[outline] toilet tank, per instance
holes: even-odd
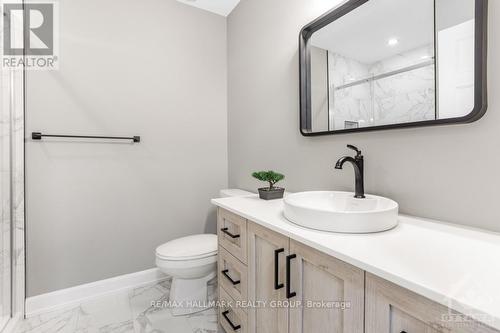
[[[239,189],[222,189],[219,194],[221,198],[228,197],[238,197],[249,196],[254,195],[254,193]]]

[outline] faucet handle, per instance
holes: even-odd
[[[356,146],[348,144],[347,147],[348,148],[353,150],[356,151],[357,155],[356,155],[357,157],[361,156],[362,153],[361,150],[359,150]]]

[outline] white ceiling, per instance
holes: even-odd
[[[232,10],[236,7],[240,0],[176,0],[182,3],[192,6],[205,10],[224,16],[226,16],[230,14]]]
[[[311,41],[312,45],[337,53],[349,58],[354,59],[366,64],[370,64],[395,55],[415,48],[433,43],[434,37],[434,0],[372,0],[350,13],[313,34]],[[397,38],[400,42],[395,46],[388,46],[387,41],[392,38]]]

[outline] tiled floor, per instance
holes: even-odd
[[[160,282],[98,298],[84,302],[80,305],[30,318],[19,323],[14,333],[171,333],[218,333],[216,309],[210,309],[193,315],[178,317],[172,316],[169,308],[157,307],[152,306],[152,301],[168,300],[171,280],[169,279]],[[216,287],[216,280],[209,285],[209,299],[214,298]]]

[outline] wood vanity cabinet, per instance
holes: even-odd
[[[219,280],[219,299],[231,303],[219,309],[219,321],[225,332],[264,333],[452,333],[496,333],[500,332],[476,322],[453,322],[459,314],[426,298],[344,262],[220,208],[218,213],[219,247],[218,276]]]
[[[460,314],[417,294],[369,273],[366,273],[366,333],[400,333],[404,332],[409,333],[498,333],[498,331],[467,318]]]
[[[246,221],[246,226],[233,214],[219,208],[218,220],[219,238],[220,253],[219,264],[219,295],[225,299],[229,298],[235,303],[246,300],[241,296],[247,293],[248,307],[237,309],[225,308],[219,312],[221,325],[226,332],[271,333],[311,333],[316,332],[363,333],[364,301],[364,271],[313,249],[250,221]],[[232,224],[238,225],[236,234],[231,232],[232,236],[246,235],[247,250],[238,249],[234,252],[235,242],[227,239],[228,235],[220,231]],[[232,254],[246,253],[245,263]],[[243,272],[249,274],[244,278],[240,277]],[[348,303],[348,309],[341,308]]]

